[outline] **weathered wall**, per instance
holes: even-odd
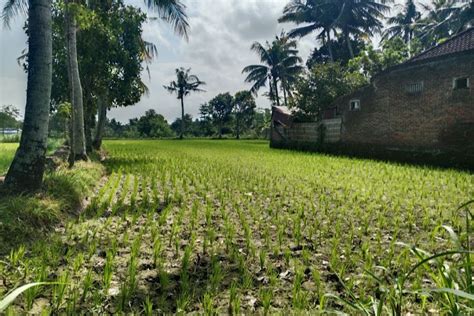
[[[343,122],[341,141],[346,144],[361,144],[383,146],[391,149],[434,151],[456,151],[474,154],[474,56],[472,52],[458,57],[445,58],[422,64],[402,67],[376,77],[372,85],[350,95],[339,99],[336,103]],[[470,77],[470,89],[462,90],[453,90],[453,79],[458,77]],[[422,92],[410,93],[405,90],[407,85],[421,82],[423,86]],[[360,110],[350,111],[350,101],[354,99],[359,99],[361,103]]]
[[[300,122],[292,122],[290,126],[284,127],[280,125],[274,125],[272,133],[272,140],[276,142],[299,143],[316,143],[320,142],[320,130],[321,132],[320,124],[324,125],[323,139],[325,143],[332,143],[340,141],[341,122],[341,118],[336,118],[334,119],[323,120],[322,123],[316,122],[298,123]]]

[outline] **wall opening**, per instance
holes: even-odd
[[[351,100],[350,103],[350,109],[351,111],[355,111],[360,110],[360,100]]]
[[[459,78],[455,78],[453,81],[453,87],[455,90],[464,89],[468,89],[469,87],[469,78],[467,77],[461,77]]]

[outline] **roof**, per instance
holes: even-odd
[[[453,54],[467,51],[474,50],[474,27],[472,27],[452,37],[444,42],[429,49],[421,53],[407,61],[406,64],[414,62],[423,61],[429,59]]]
[[[274,106],[272,107],[275,112],[278,112],[285,115],[290,115],[292,114],[291,110],[287,107],[285,106]]]
[[[272,109],[272,120],[280,125],[287,126],[291,124],[292,117],[292,113],[290,109],[288,107],[284,106],[273,106]]]

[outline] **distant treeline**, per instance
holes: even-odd
[[[174,138],[180,136],[181,122],[181,117],[170,123],[166,120],[163,115],[159,114],[154,110],[150,109],[141,117],[130,119],[128,123],[122,123],[114,119],[107,119],[104,132],[104,136],[108,138]],[[219,130],[219,122],[210,115],[205,112],[200,114],[200,117],[195,119],[189,114],[184,115],[185,137],[207,137],[211,138],[220,136],[226,138],[237,137],[237,119],[235,113],[230,113]],[[258,109],[249,113],[239,128],[240,129],[239,136],[243,138],[268,138],[271,116],[271,111],[268,109]],[[64,124],[61,117],[53,116],[51,120],[50,136],[59,137],[64,134]],[[201,106],[201,110],[208,109],[208,104]]]

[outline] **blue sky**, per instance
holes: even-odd
[[[190,27],[190,38],[188,42],[176,36],[166,23],[157,21],[147,23],[144,28],[144,39],[156,43],[159,55],[150,67],[151,79],[144,72],[143,79],[150,89],[150,96],[144,96],[138,104],[131,107],[114,109],[108,115],[121,121],[141,115],[148,109],[154,109],[165,116],[170,122],[180,115],[179,103],[175,96],[168,94],[162,86],[174,79],[174,70],[179,67],[192,68],[192,72],[207,83],[206,92],[189,96],[185,101],[185,111],[197,118],[199,106],[221,92],[229,92],[234,93],[240,90],[249,88],[249,84],[244,83],[244,76],[240,73],[244,66],[258,62],[258,57],[248,49],[254,41],[270,40],[284,29],[289,30],[293,26],[277,24],[277,19],[281,14],[284,6],[290,0],[184,0],[189,17]],[[26,97],[26,75],[15,60],[26,46],[26,37],[22,28],[25,18],[21,16],[15,19],[10,29],[0,29],[0,104],[13,104],[23,111]],[[299,48],[301,56],[306,59],[316,42],[309,37],[299,41]],[[269,103],[264,97],[258,97],[257,102],[259,107],[268,107]],[[141,0],[126,0],[126,3],[144,8]],[[405,0],[396,0],[399,4]],[[153,11],[148,14],[153,17]],[[3,8],[4,1],[0,0]]]

